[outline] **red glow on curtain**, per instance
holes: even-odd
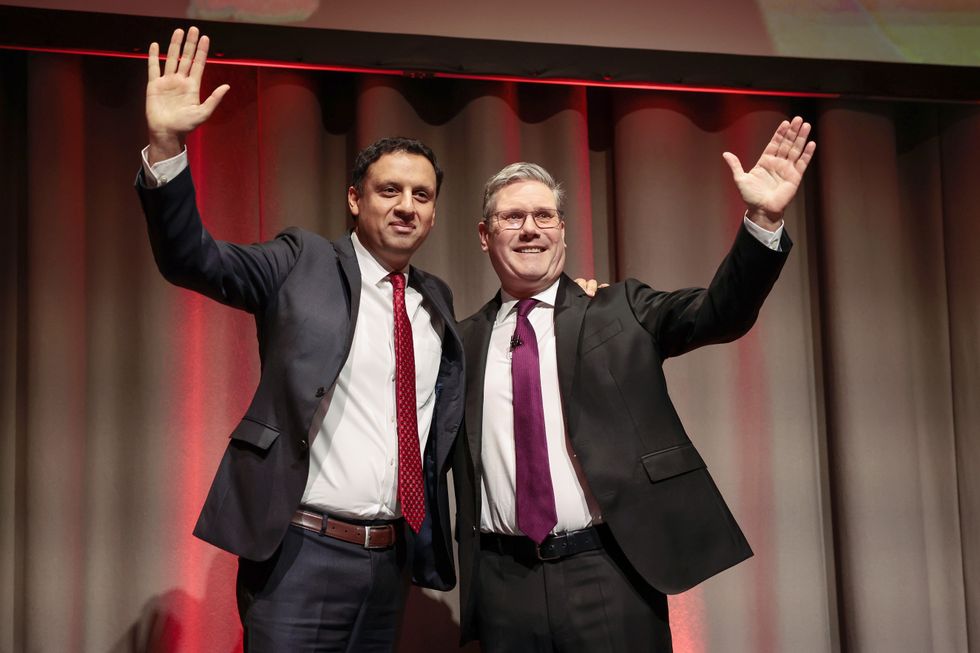
[[[208,476],[198,471],[214,464],[210,459],[206,460],[203,452],[205,439],[210,437],[206,415],[207,408],[213,401],[206,391],[206,367],[209,357],[207,325],[205,317],[207,298],[195,293],[179,291],[177,301],[181,332],[178,337],[181,348],[175,352],[175,367],[179,376],[175,434],[178,440],[176,445],[182,453],[180,469],[185,471],[175,489],[178,499],[176,543],[177,559],[181,561],[177,586],[194,591],[208,576],[208,560],[205,555],[205,547],[191,536],[207,488],[204,484]],[[205,612],[188,601],[189,609],[181,611],[179,621],[165,645],[169,651],[206,651],[209,638]],[[188,135],[188,155],[194,172],[199,205],[207,188],[200,160],[202,155],[201,130]]]
[[[682,594],[669,597],[669,610],[673,649],[675,653],[704,653],[708,650],[705,635],[707,629],[704,620],[705,609],[702,594],[700,588],[695,588]]]

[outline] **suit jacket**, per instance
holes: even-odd
[[[358,312],[361,278],[350,236],[332,242],[299,228],[289,228],[266,243],[245,246],[214,240],[201,223],[189,169],[156,190],[137,185],[157,266],[168,281],[255,315],[262,374],[246,414],[233,431],[193,534],[229,552],[250,559],[265,560],[275,552],[304,493],[309,467],[309,435],[314,414],[322,398],[336,380],[349,353]],[[436,405],[422,465],[425,479],[426,518],[418,536],[408,529],[414,582],[440,590],[455,586],[450,530],[447,476],[449,454],[462,417],[462,348],[455,326],[450,290],[440,279],[412,267],[408,281],[445,322],[442,356],[436,384]]]
[[[644,582],[664,593],[679,593],[752,555],[751,549],[682,425],[668,395],[662,365],[666,359],[704,345],[730,341],[748,332],[783,265],[791,243],[784,233],[781,252],[769,250],[743,228],[709,286],[662,293],[632,278],[602,290],[591,300],[568,276],[561,276],[554,313],[559,385],[567,431],[584,473],[613,537]],[[461,617],[464,640],[473,636],[474,586],[480,555],[482,401],[487,353],[493,323],[500,306],[500,294],[460,325],[467,362],[467,393],[464,433],[457,442],[454,461],[461,586]]]

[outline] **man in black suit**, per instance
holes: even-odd
[[[501,282],[501,292],[482,309],[459,325],[466,355],[467,392],[464,429],[454,451],[463,641],[478,637],[485,651],[670,651],[671,642],[665,593],[679,593],[750,556],[751,550],[679,420],[669,398],[662,368],[664,360],[704,345],[730,341],[744,334],[752,325],[792,246],[782,227],[782,213],[794,195],[816,146],[807,140],[811,126],[798,117],[780,125],[756,166],[746,174],[734,154],[724,153],[747,209],[743,227],[708,288],[661,292],[631,278],[599,292],[592,301],[563,273],[565,253],[562,189],[542,167],[524,162],[508,166],[486,183],[480,242]]]
[[[388,651],[392,648],[409,576],[419,585],[445,590],[455,586],[449,529],[447,462],[462,415],[462,348],[456,331],[450,291],[442,281],[408,265],[432,227],[442,174],[430,149],[416,140],[384,138],[361,152],[355,162],[347,200],[356,225],[352,234],[333,242],[298,228],[289,228],[269,242],[245,246],[215,240],[205,229],[197,210],[182,136],[207,120],[229,87],[223,85],[201,104],[199,90],[209,42],[193,28],[174,32],[162,75],[156,43],[150,45],[146,111],[150,141],[137,183],[155,259],[165,279],[255,315],[262,366],[258,387],[245,415],[233,432],[195,529],[195,535],[240,557],[237,591],[246,651]]]

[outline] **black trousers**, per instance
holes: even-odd
[[[603,549],[585,552],[553,562],[522,559],[492,551],[481,551],[475,599],[478,635],[484,653],[561,653],[644,652],[669,653],[672,649],[666,597],[648,586],[632,568],[609,537]]]
[[[393,649],[408,584],[405,562],[405,545],[402,537],[397,546],[387,549],[373,550],[322,535],[291,525],[277,552],[267,561],[257,562],[240,558],[237,585],[238,608],[244,631],[244,649],[246,653],[285,652],[389,652]]]

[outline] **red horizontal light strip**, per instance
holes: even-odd
[[[218,52],[209,56],[209,64],[230,65],[267,68],[309,70],[369,74],[378,74],[427,78],[472,80],[576,86],[694,92],[699,93],[816,98],[840,98],[840,93],[809,92],[768,89],[750,89],[720,86],[707,86],[676,83],[644,82],[621,82],[609,80],[594,80],[570,78],[541,78],[512,75],[415,71],[296,62],[285,62],[256,59],[225,59]],[[47,48],[0,45],[0,49],[115,58],[145,59],[147,55],[142,52],[125,52],[67,48]],[[165,55],[159,58],[165,60]]]

